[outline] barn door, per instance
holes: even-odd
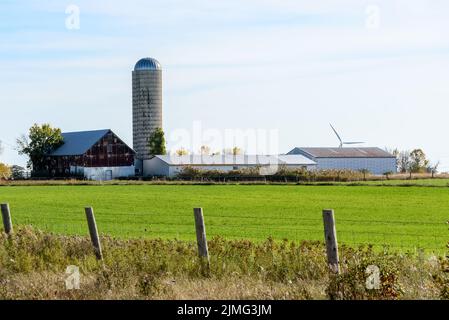
[[[112,180],[113,176],[112,178],[112,170],[106,170],[105,173],[105,180]]]

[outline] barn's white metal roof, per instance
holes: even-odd
[[[157,155],[156,157],[170,165],[244,165],[259,165],[263,166],[270,165],[279,165],[283,164],[288,165],[314,165],[317,163],[301,155],[282,155],[278,156],[268,155],[185,155],[181,156],[175,155]]]

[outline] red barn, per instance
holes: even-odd
[[[62,133],[64,143],[58,148],[48,155],[47,160],[47,169],[51,177],[64,177],[75,176],[95,180],[108,180],[120,177],[127,177],[135,175],[135,152],[115,134],[109,129],[104,130],[86,131]]]

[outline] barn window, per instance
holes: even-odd
[[[112,145],[113,144],[108,144],[107,147],[107,151],[110,155],[111,154],[113,150]]]

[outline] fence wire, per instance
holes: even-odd
[[[337,238],[339,245],[352,246],[350,247],[371,245],[377,248],[386,248],[404,251],[426,250],[437,252],[446,252],[449,239],[448,225],[443,222],[397,221],[389,221],[354,219],[337,219]],[[307,241],[324,241],[324,233],[321,217],[315,219],[307,218],[277,217],[277,226],[270,224],[274,217],[261,217],[254,215],[243,216],[222,215],[206,216],[206,226],[208,238],[219,236],[228,239],[246,239],[256,241],[263,241],[270,237],[276,240]],[[195,234],[193,216],[183,215],[171,216],[176,222],[162,222],[148,216],[143,221],[137,220],[131,215],[120,215],[120,223],[117,222],[118,215],[104,217],[97,215],[97,224],[101,234],[127,239],[160,238],[186,240],[194,240]],[[52,223],[42,223],[37,216],[16,217],[16,224],[30,226],[43,231],[58,234],[84,236],[88,236],[87,224],[82,215],[75,217],[51,217]],[[384,231],[372,230],[379,226],[383,226]],[[420,234],[419,230],[426,230]]]

